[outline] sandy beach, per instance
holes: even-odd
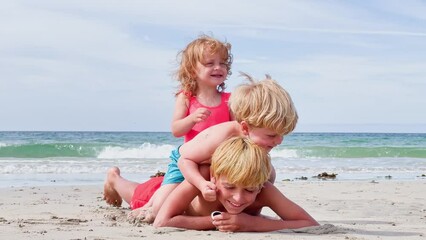
[[[285,181],[276,183],[285,195],[303,207],[315,218],[321,223],[319,227],[263,233],[223,233],[216,231],[196,231],[171,228],[155,228],[150,225],[143,224],[135,225],[127,222],[126,215],[130,211],[126,203],[121,208],[109,207],[102,199],[103,185],[79,186],[18,187],[1,188],[0,215],[0,239],[149,239],[215,239],[219,238],[236,239],[361,239],[426,239],[426,182],[423,178],[415,181],[398,181],[394,180],[372,181]],[[265,209],[264,214],[272,215],[269,211]]]

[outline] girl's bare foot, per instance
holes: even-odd
[[[109,204],[118,207],[120,207],[122,203],[122,199],[113,186],[114,186],[114,182],[116,178],[120,176],[120,171],[117,167],[113,167],[108,170],[108,171],[106,180],[104,186],[104,200]]]

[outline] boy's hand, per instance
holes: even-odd
[[[251,228],[250,224],[253,222],[250,218],[252,218],[253,217],[245,213],[240,213],[236,215],[230,214],[226,212],[222,212],[221,214],[213,217],[212,221],[213,225],[215,225],[218,230],[222,232],[238,232],[250,230]]]
[[[204,181],[206,182],[202,183],[200,189],[204,199],[211,202],[216,200],[216,185],[213,183],[209,181]]]

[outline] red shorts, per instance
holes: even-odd
[[[133,194],[130,204],[131,210],[136,209],[144,206],[149,201],[152,196],[161,185],[164,178],[165,177],[161,176],[159,177],[155,177],[151,178],[147,181],[138,185]]]

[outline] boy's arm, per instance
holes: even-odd
[[[153,224],[156,227],[174,227],[190,229],[199,230],[206,230],[215,228],[213,224],[210,216],[191,216],[185,215],[185,212],[188,208],[192,201],[199,193],[198,189],[197,189],[186,181],[184,181],[177,186],[167,198],[160,209],[157,215]]]
[[[294,229],[298,228],[312,226],[316,226],[320,224],[301,207],[283,195],[278,188],[271,183],[267,182],[258,197],[258,199],[262,205],[268,207],[277,214],[281,218],[277,220],[265,218],[260,220],[265,223],[268,222],[265,227],[264,223],[260,225],[255,224],[255,226],[259,227],[259,230],[267,231],[271,231],[283,229]]]
[[[178,166],[184,177],[187,181],[197,187],[202,192],[204,197],[206,197],[204,191],[209,185],[212,190],[215,185],[205,180],[198,169],[199,165],[205,163],[210,163],[211,156],[218,146],[225,140],[238,134],[236,127],[239,124],[235,122],[226,122],[224,123],[218,124],[208,128],[203,131],[190,141],[183,144],[179,149],[181,156],[178,162]]]
[[[257,215],[250,215],[244,212],[236,215],[232,215],[227,213],[222,213],[219,217],[215,217],[213,223],[218,230],[222,232],[267,232],[280,230],[285,229],[291,229],[299,227],[293,227],[287,226],[285,222],[281,219],[273,218],[267,216]]]
[[[200,165],[188,159],[180,159],[178,163],[179,165],[179,169],[186,169],[187,173],[188,176],[188,172],[189,173],[192,183],[190,183],[200,191],[203,197],[206,201],[215,201],[216,199],[216,186],[213,182],[209,181],[210,175],[210,173],[206,174],[203,176],[200,171],[199,169]],[[189,182],[189,179],[184,175],[182,170],[181,170],[186,180]]]
[[[317,221],[311,217],[308,213],[299,206],[284,196],[274,185],[269,182],[267,182],[258,197],[254,204],[258,207],[270,207],[279,217],[278,219],[260,215],[253,216],[245,213],[241,213],[237,215],[233,215],[225,213],[215,217],[215,221],[212,223],[221,231],[229,231],[236,232],[240,231],[251,232],[265,232],[286,229],[294,229],[304,227],[319,225]]]

